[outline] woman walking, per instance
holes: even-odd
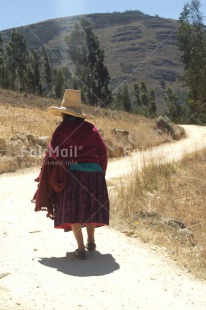
[[[50,149],[55,156],[60,162],[64,162],[64,169],[66,169],[66,179],[63,190],[55,194],[54,228],[63,228],[66,232],[72,230],[76,239],[78,247],[74,254],[77,259],[86,259],[86,253],[85,248],[89,251],[95,251],[96,247],[95,240],[95,227],[97,227],[109,224],[109,201],[105,178],[107,163],[107,152],[105,144],[96,127],[84,119],[88,116],[81,111],[81,94],[79,90],[66,89],[63,100],[60,107],[50,107],[49,112],[53,114],[62,116],[62,122],[56,129],[53,134],[51,142]],[[87,240],[86,247],[83,238],[82,227],[86,227],[87,235]]]

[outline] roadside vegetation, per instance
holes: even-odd
[[[183,267],[193,274],[201,278],[206,279],[206,216],[205,208],[206,194],[206,183],[205,179],[206,171],[206,148],[205,150],[196,152],[190,155],[186,155],[182,161],[171,163],[163,163],[154,158],[149,165],[144,165],[141,171],[134,171],[130,178],[119,181],[115,186],[110,188],[111,198],[111,206],[112,217],[111,224],[129,236],[139,238],[144,242],[156,246],[163,247],[171,257],[175,260]]]

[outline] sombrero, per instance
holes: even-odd
[[[59,116],[63,115],[61,114],[63,113],[68,114],[72,116],[83,118],[94,118],[90,115],[86,114],[82,112],[81,107],[81,94],[80,90],[66,89],[64,93],[64,96],[60,107],[52,106],[48,108],[48,110],[51,114]]]

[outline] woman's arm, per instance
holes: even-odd
[[[107,150],[106,145],[99,132],[97,128],[95,127],[94,126],[95,135],[96,133],[97,145],[97,152],[99,160],[99,163],[104,173],[105,174],[106,174],[107,164],[108,163]]]

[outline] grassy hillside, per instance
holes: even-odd
[[[17,133],[31,133],[38,136],[47,136],[51,137],[52,132],[61,121],[61,117],[51,115],[47,111],[48,106],[60,106],[61,100],[56,100],[49,98],[44,98],[34,95],[30,95],[8,90],[0,89],[0,121],[1,125],[0,130],[0,138],[9,139]],[[82,109],[85,113],[94,116],[89,121],[99,128],[100,128],[105,140],[111,142],[112,146],[112,134],[111,132],[114,127],[123,130],[127,130],[129,133],[129,138],[128,143],[132,144],[134,148],[141,149],[145,149],[152,146],[158,145],[172,139],[168,135],[163,133],[160,135],[157,130],[155,124],[155,120],[146,118],[143,116],[130,114],[126,112],[100,108],[98,107],[92,107],[82,104]],[[125,146],[125,140],[123,141],[117,139],[120,147]]]
[[[1,125],[0,130],[0,173],[14,171],[19,168],[34,166],[41,162],[44,155],[45,146],[39,150],[39,137],[46,137],[46,143],[50,141],[52,133],[61,121],[61,118],[49,114],[46,109],[52,105],[60,105],[60,100],[57,101],[53,99],[38,97],[34,95],[21,94],[17,92],[0,89],[0,121]],[[107,145],[108,151],[108,155],[110,158],[128,155],[133,149],[145,149],[172,140],[168,134],[159,132],[155,125],[155,121],[139,115],[133,115],[125,112],[92,107],[87,106],[83,104],[82,109],[85,113],[93,115],[93,118],[88,120],[99,128],[102,135]],[[120,129],[129,133],[125,135],[113,134],[113,128]],[[21,156],[22,149],[26,147],[27,155]],[[37,152],[39,155],[35,155]]]
[[[109,70],[112,81],[112,86],[114,91],[120,85],[125,82],[129,83],[132,90],[134,83],[145,81],[149,88],[154,88],[157,96],[157,104],[159,108],[163,106],[163,98],[164,92],[167,87],[172,87],[176,89],[183,87],[178,80],[183,71],[183,66],[180,60],[180,53],[176,46],[176,33],[178,25],[177,21],[163,18],[146,15],[138,11],[128,11],[123,13],[110,13],[85,15],[84,17],[90,20],[93,25],[94,31],[98,38],[102,47],[105,51],[105,62]],[[29,46],[38,49],[44,45],[49,49],[52,62],[54,67],[66,64],[71,65],[68,58],[67,49],[65,42],[65,36],[69,34],[73,26],[82,16],[55,19],[18,28],[25,36]],[[12,29],[0,32],[7,43]]]

